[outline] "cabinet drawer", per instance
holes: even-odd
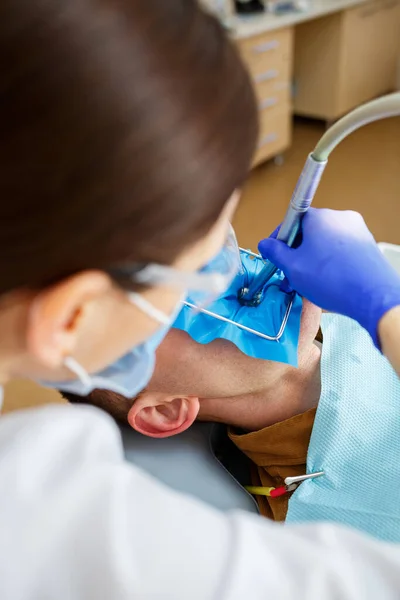
[[[260,132],[258,145],[253,162],[253,166],[285,150],[290,145],[291,139],[291,113],[289,103],[275,108],[264,110],[260,112]]]
[[[302,23],[296,26],[294,69],[296,88],[294,99],[295,114],[329,120],[336,119],[362,103],[393,90],[396,86],[397,66],[400,53],[400,0],[371,0],[355,7],[344,10],[325,17]]]
[[[351,14],[353,18],[358,19],[368,18],[372,16],[378,12],[382,10],[386,10],[390,9],[394,7],[398,4],[399,0],[371,0],[364,5],[351,9]]]
[[[291,95],[291,86],[289,81],[285,82],[281,80],[276,82],[271,82],[267,85],[263,85],[255,86],[256,95],[260,112],[261,111],[267,108],[283,104],[287,104],[290,103]]]
[[[293,30],[288,28],[252,37],[238,42],[241,55],[254,78],[270,70],[275,70],[282,71],[285,65],[290,74],[290,64],[292,55],[293,35]]]
[[[400,0],[374,0],[365,6],[346,11],[343,26],[343,68],[341,72],[342,80],[339,109],[342,114],[355,106],[375,97],[393,90],[396,85],[397,70],[400,47]]]
[[[255,86],[260,89],[269,87],[279,82],[290,82],[292,73],[291,70],[291,61],[284,61],[276,65],[263,70],[256,74],[252,74],[252,79]]]

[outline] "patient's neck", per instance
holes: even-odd
[[[321,385],[320,374],[320,348],[313,344],[299,358],[299,368],[295,368],[277,363],[272,364],[264,361],[264,376],[258,388],[249,392],[216,398],[205,398],[201,400],[199,420],[222,422],[249,431],[255,431],[291,417],[316,407],[320,396]],[[256,374],[258,382],[261,375],[259,369]]]

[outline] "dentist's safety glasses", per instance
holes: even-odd
[[[234,278],[243,271],[239,249],[233,228],[230,224],[225,243],[219,253],[208,263],[195,272],[182,271],[170,266],[153,263],[142,265],[135,264],[109,269],[108,272],[118,284],[126,290],[133,282],[148,286],[164,285],[179,288],[188,293],[197,306],[204,307],[212,302],[228,289]]]

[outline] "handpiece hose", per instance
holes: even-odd
[[[302,218],[311,205],[330,154],[341,141],[351,133],[361,127],[371,122],[385,118],[400,115],[400,91],[372,101],[354,110],[334,124],[322,137],[312,153],[308,157],[293,194],[290,203],[276,239],[285,242],[288,246],[292,246],[300,229]],[[243,305],[256,306],[261,302],[265,286],[277,269],[269,260],[249,287],[241,289],[238,295],[239,300]]]

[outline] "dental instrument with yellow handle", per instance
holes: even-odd
[[[316,472],[298,476],[286,477],[284,480],[284,485],[279,487],[251,486],[245,486],[245,488],[250,494],[258,496],[263,496],[275,498],[282,496],[294,491],[302,482],[308,480],[317,478],[322,476],[325,474],[323,470],[318,472]]]
[[[331,153],[342,140],[359,128],[369,123],[386,118],[400,115],[400,91],[392,94],[379,98],[357,108],[334,124],[322,137],[313,151],[308,157],[293,194],[283,221],[276,238],[284,242],[289,246],[292,246],[300,230],[302,218],[309,208],[312,202]],[[277,269],[270,261],[265,266],[254,279],[248,288],[243,288],[239,291],[238,298],[242,305],[251,306],[258,306],[262,300],[264,288]]]

